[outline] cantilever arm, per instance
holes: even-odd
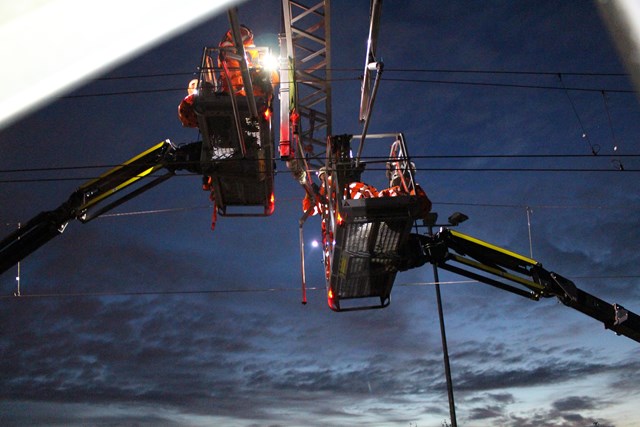
[[[199,157],[201,142],[194,143],[179,147],[166,140],[154,146],[124,163],[114,168],[97,178],[89,181],[78,188],[67,200],[54,210],[42,212],[30,220],[23,226],[0,241],[0,274],[4,272],[52,239],[64,231],[69,221],[77,219],[84,223],[89,221],[172,177],[177,169],[187,169],[198,172],[199,165],[196,161]],[[107,199],[134,185],[144,178],[163,168],[168,170],[165,174],[154,178],[153,180],[108,204],[102,205]]]

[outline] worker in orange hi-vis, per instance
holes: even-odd
[[[322,245],[324,249],[325,259],[325,264],[328,268],[327,258],[329,254],[328,242],[332,241],[333,237],[330,231],[327,231],[327,225],[326,223],[329,218],[329,202],[327,194],[331,193],[331,202],[335,210],[336,207],[336,189],[327,190],[327,185],[332,188],[332,180],[331,175],[326,173],[326,168],[323,167],[318,170],[318,177],[320,180],[320,187],[314,184],[312,186],[314,194],[309,194],[306,190],[302,204],[302,211],[311,216],[322,214]],[[359,181],[355,181],[350,183],[344,188],[343,199],[357,199],[378,197],[378,190],[371,185]],[[327,269],[326,274],[330,273]]]
[[[231,52],[235,53],[232,31],[230,29],[224,36],[219,44],[220,50],[218,61],[218,65],[220,69],[221,85],[222,92],[229,92],[229,86],[233,87],[234,92],[238,95],[245,95],[239,60],[227,58],[226,53]],[[198,80],[194,79],[189,82],[187,90],[188,94],[180,103],[178,109],[178,116],[183,126],[194,128],[198,126],[194,106],[197,89]],[[247,48],[254,47],[253,34],[251,30],[245,26],[241,26],[241,34],[247,57],[247,63],[250,68],[254,60],[257,56],[257,51]]]
[[[326,168],[323,167],[318,170],[317,174],[321,184],[319,187],[314,182],[311,187],[313,194],[310,194],[305,187],[305,195],[302,201],[302,210],[306,215],[313,216],[321,214],[321,230],[322,238],[323,258],[325,265],[325,272],[327,281],[330,275],[329,252],[329,248],[328,243],[332,240],[333,236],[327,230],[326,222],[329,217],[329,204],[327,198],[327,184],[330,188],[332,180],[331,175],[326,175]],[[331,201],[335,204],[335,198]],[[330,192],[334,195],[336,193]]]
[[[218,61],[218,65],[220,69],[221,85],[222,92],[229,92],[229,84],[233,87],[235,93],[241,95],[245,95],[239,61],[232,59],[226,57],[225,52],[235,52],[232,33],[230,29],[224,36],[219,44],[220,50]],[[187,91],[188,95],[182,100],[178,107],[178,116],[183,126],[194,128],[198,126],[196,114],[194,108],[195,99],[197,95],[197,91],[198,79],[192,79],[188,85]],[[241,31],[243,43],[246,49],[248,66],[251,67],[252,61],[258,52],[246,48],[253,47],[253,33],[247,26],[241,26]]]
[[[318,172],[318,177],[321,182],[321,186],[314,188],[315,196],[305,192],[305,196],[302,203],[302,208],[304,212],[308,212],[311,216],[316,215],[322,212],[328,212],[328,203],[326,200],[326,182],[331,186],[332,180],[329,174],[325,181],[326,167],[321,167]],[[375,187],[360,181],[354,181],[344,188],[343,199],[351,199],[372,198],[379,197],[378,192]],[[335,202],[335,193],[333,201]]]
[[[389,187],[377,193],[379,197],[392,197],[402,195],[407,195],[416,196],[418,199],[420,210],[419,216],[424,219],[427,219],[427,214],[431,211],[432,203],[423,189],[412,178],[415,174],[415,165],[412,161],[410,165],[411,171],[407,170],[403,172],[400,167],[398,161],[391,161],[387,163],[387,177],[389,180]]]
[[[259,50],[255,47],[253,32],[247,27],[241,24],[240,29],[242,41],[245,51],[245,56],[255,96],[268,98],[267,105],[270,107],[275,88],[279,83],[279,74],[277,69],[270,70],[259,63]],[[235,95],[246,96],[239,60],[230,57],[229,53],[236,54],[232,31],[228,30],[225,34],[219,44],[218,67],[220,71],[220,85],[217,89],[229,94],[231,86]],[[198,80],[194,79],[189,82],[187,90],[188,94],[181,102],[178,108],[178,116],[184,127],[190,127],[194,128],[198,126],[196,113],[194,109],[198,88]],[[211,77],[214,82],[216,77]],[[212,82],[204,82],[207,84]]]
[[[184,127],[189,127],[193,128],[198,127],[197,117],[194,108],[195,96],[196,96],[198,81],[197,79],[192,79],[188,85],[187,91],[188,95],[181,101],[178,107],[178,116],[181,122]]]
[[[241,24],[240,28],[243,45],[245,49],[246,58],[253,87],[253,92],[255,96],[273,96],[274,88],[279,82],[279,75],[277,70],[266,71],[259,62],[259,51],[255,48],[253,32],[247,27]],[[224,36],[219,44],[220,52],[218,63],[221,71],[222,91],[229,92],[230,85],[236,95],[246,96],[239,61],[226,57],[227,52],[236,52],[231,29]]]
[[[236,53],[235,45],[233,39],[233,35],[231,29],[225,33],[219,44],[220,52],[218,62],[220,69],[223,92],[230,92],[229,87],[233,88],[234,93],[238,95],[245,95],[245,93],[240,66],[240,62],[234,59],[229,58],[226,54],[229,52]],[[246,58],[248,67],[251,68],[254,62],[257,58],[258,52],[254,49],[250,49],[254,46],[254,37],[253,33],[248,27],[241,25],[240,27],[242,42],[245,49]]]
[[[331,176],[326,176],[326,168],[324,166],[318,170],[317,175],[320,181],[320,187],[313,183],[311,188],[314,194],[311,194],[307,191],[305,191],[305,195],[302,201],[302,211],[309,214],[307,215],[314,216],[319,214],[322,212],[328,214],[328,203],[326,199],[327,190],[326,192],[327,181],[329,186],[331,186]],[[324,229],[324,223],[323,225],[323,231]]]
[[[321,167],[318,172],[318,177],[321,183],[319,187],[315,184],[312,186],[314,194],[310,194],[306,191],[302,203],[303,212],[311,216],[321,214],[322,239],[327,280],[330,274],[328,258],[329,256],[329,248],[328,243],[334,239],[331,231],[327,231],[327,227],[326,223],[329,219],[329,201],[327,195],[331,194],[331,203],[334,209],[336,208],[336,189],[332,189],[332,179],[330,174],[326,174],[326,167]],[[378,191],[372,186],[359,181],[350,182],[344,189],[343,196],[344,199],[350,199],[373,198],[378,197]],[[327,185],[331,188],[327,192]]]

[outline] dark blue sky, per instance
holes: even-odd
[[[352,313],[332,313],[326,306],[320,250],[308,248],[309,305],[300,305],[298,236],[302,190],[278,161],[276,214],[267,218],[219,218],[215,232],[209,231],[211,206],[197,176],[179,176],[121,207],[117,213],[86,224],[71,223],[65,232],[21,263],[21,298],[14,298],[16,269],[0,275],[0,374],[0,421],[1,425],[276,426],[441,426],[448,410],[432,269],[428,266],[399,274],[387,309]],[[640,106],[593,3],[559,1],[387,1],[383,3],[378,52],[386,64],[370,132],[404,132],[418,168],[418,178],[442,218],[457,210],[471,217],[459,230],[541,261],[544,267],[574,280],[584,290],[639,312],[638,157],[640,127]],[[444,306],[459,425],[476,426],[616,426],[638,426],[638,343],[605,330],[601,324],[552,300],[534,302],[441,271]],[[168,138],[179,144],[198,140],[197,131],[182,128],[175,112],[205,45],[216,44],[229,25],[224,15],[211,20],[107,73],[104,78],[93,81],[0,131],[0,225],[3,236],[39,212],[57,207],[80,183]],[[369,0],[332,3],[333,133],[358,133],[359,82],[368,28]],[[257,44],[277,47],[280,1],[251,1],[239,7],[241,21],[255,30]],[[101,167],[16,173],[8,170],[99,165]],[[320,236],[319,221],[313,217],[304,228],[309,239]],[[511,155],[503,158],[441,158],[451,156]],[[368,179],[380,186],[383,177],[372,174]],[[546,158],[512,157],[533,154],[555,156]]]

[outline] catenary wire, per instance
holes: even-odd
[[[620,73],[576,72],[521,71],[497,70],[466,70],[444,69],[417,69],[387,68],[383,80],[410,83],[425,83],[482,86],[519,88],[532,89],[586,91],[602,91],[622,93],[635,93],[629,89],[616,89],[573,87],[567,87],[562,82],[562,87],[541,85],[486,82],[477,82],[446,80],[389,78],[387,73],[426,73],[476,75],[504,75],[527,76],[555,76],[600,77],[628,77],[628,74]],[[68,99],[92,97],[156,93],[178,91],[184,91],[184,88],[161,88],[157,89],[135,90],[116,92],[108,92],[88,94],[75,94],[64,96],[61,99]],[[168,72],[166,73],[146,74],[123,76],[109,76],[96,79],[96,81],[117,81],[164,77],[187,76],[195,76],[198,72]],[[332,82],[361,80],[361,76],[342,78],[331,78]],[[331,72],[352,72],[361,70],[354,68],[333,68]]]
[[[164,291],[112,291],[90,292],[57,292],[13,295],[0,295],[0,300],[33,299],[87,298],[122,297],[138,297],[171,296],[208,295],[243,294],[271,293],[288,292],[300,292],[300,287],[294,287],[245,288],[207,289],[180,290]],[[475,283],[482,283],[474,280],[455,280],[453,281],[447,281],[409,282],[396,284],[395,287],[427,287],[435,285],[437,283],[441,285],[457,285]],[[569,277],[569,279],[579,279],[583,280],[588,279],[617,279],[621,280],[630,279],[639,279],[640,275],[610,275],[606,276],[589,276]],[[307,286],[306,291],[326,291],[325,286]]]
[[[618,209],[626,211],[630,208],[628,205],[617,205],[613,206],[603,205],[587,205],[535,204],[521,204],[488,203],[445,201],[432,200],[433,206],[461,206],[491,208],[524,209],[590,209],[601,209],[614,210]],[[213,209],[212,204],[194,206],[133,211],[113,213],[105,213],[94,219],[96,220],[134,216],[163,214],[198,210]],[[278,198],[278,203],[299,203],[301,198],[293,197],[287,198]],[[19,222],[4,222],[2,225],[13,228],[19,225]]]
[[[418,79],[392,78],[385,77],[381,78],[386,81],[391,81],[405,83],[422,83],[445,84],[457,85],[494,87],[526,89],[557,90],[571,91],[598,92],[604,91],[612,93],[624,93],[633,94],[636,92],[631,89],[614,89],[575,87],[561,87],[545,85],[518,84],[502,83],[476,82],[471,82],[447,80]]]
[[[420,83],[443,84],[483,87],[495,87],[525,89],[554,90],[591,92],[601,92],[634,94],[636,91],[629,89],[609,88],[565,87],[561,87],[545,85],[520,84],[460,81],[448,80],[418,79],[395,78],[383,77],[381,79],[389,82],[412,83]],[[145,89],[131,90],[112,92],[104,92],[84,94],[76,94],[61,96],[60,99],[72,99],[96,97],[131,95],[170,92],[184,92],[185,88],[158,88],[156,89]],[[351,78],[332,78],[330,82],[355,81],[361,80],[357,77]]]
[[[385,72],[432,73],[465,74],[513,75],[556,76],[560,74],[568,76],[599,77],[629,77],[629,74],[625,73],[591,72],[570,72],[548,71],[535,71],[497,70],[491,70],[469,69],[465,70],[457,69],[439,69],[417,68],[413,69],[407,68],[399,68],[385,67]],[[190,76],[197,75],[198,71],[181,71],[176,72],[172,72],[118,76],[108,76],[97,78],[96,81],[125,80],[163,77],[184,76]],[[360,68],[340,67],[342,68],[328,68],[329,71],[336,72],[362,72]]]
[[[575,105],[570,95],[569,91],[565,85],[561,74],[559,74],[558,79],[563,90],[570,104],[582,131],[582,136],[585,141],[589,146],[592,154],[597,155],[599,151],[599,147],[594,146],[591,142],[589,135],[587,132]]]
[[[640,169],[633,169],[627,168],[623,169],[617,168],[610,168],[606,169],[600,168],[536,168],[532,167],[528,168],[520,168],[496,167],[492,168],[482,167],[443,167],[435,168],[431,167],[427,168],[422,167],[414,170],[425,172],[473,172],[496,173],[512,172],[523,173],[635,173],[640,172]],[[88,181],[96,178],[94,175],[87,177],[75,177],[39,178],[0,179],[0,184],[32,183],[37,182],[51,182],[74,181]],[[176,174],[175,177],[196,177],[202,175],[194,173],[185,173],[181,174]],[[385,172],[386,168],[370,168],[369,171],[376,171]],[[276,175],[284,173],[289,175],[290,171],[274,171]],[[147,179],[157,177],[156,174],[151,176],[145,176],[140,178]]]
[[[467,155],[419,155],[411,156],[411,159],[487,159],[498,158],[517,159],[521,158],[525,159],[536,158],[594,158],[594,155],[580,154],[489,154]],[[28,168],[6,169],[0,170],[0,173],[42,172],[71,170],[94,169],[104,169],[122,166],[122,164],[103,164],[99,165],[69,166]],[[640,157],[640,154],[597,154],[599,158]],[[372,157],[362,156],[361,160],[366,161],[368,160],[386,162],[385,157],[376,156]],[[242,161],[252,161],[249,159],[242,159]],[[270,160],[279,160],[277,157]]]
[[[421,155],[411,156],[411,160],[426,159],[428,160],[433,159],[530,159],[535,158],[548,159],[607,158],[631,158],[640,157],[640,154],[598,154],[597,156],[582,154],[487,154],[485,155]],[[90,169],[110,169],[124,165],[122,164],[104,164],[100,165],[70,166],[48,167],[22,168],[4,169],[0,170],[0,174],[68,171]],[[368,164],[383,163],[388,161],[388,157],[368,157],[364,156],[360,159]],[[92,179],[96,177],[72,177],[68,178],[53,178],[50,180],[67,180]],[[435,171],[440,170],[435,168],[419,168],[416,170]],[[184,173],[175,176],[189,176],[197,174]],[[256,161],[249,159],[238,159],[234,161]],[[5,182],[14,182],[10,180],[0,180],[0,183]],[[383,169],[371,168],[367,170],[375,171]],[[598,171],[602,169],[588,169],[588,171]],[[573,169],[567,168],[562,169],[568,171],[573,171]],[[272,161],[280,160],[277,158],[271,158]],[[283,173],[277,170],[276,173]],[[48,180],[46,177],[41,180]],[[528,169],[522,168],[526,172]]]

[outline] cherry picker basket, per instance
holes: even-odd
[[[330,308],[336,311],[385,307],[389,305],[391,292],[403,255],[401,251],[409,236],[418,207],[415,197],[407,196],[392,197],[349,199],[343,201],[340,212],[341,220],[337,223],[330,268],[330,276],[328,282],[328,301]],[[346,304],[341,302],[358,299],[357,304],[352,301]],[[369,305],[372,297],[375,302]]]
[[[210,188],[219,214],[228,216],[269,215],[274,211],[274,133],[271,126],[272,106],[272,91],[264,87],[265,83],[272,84],[262,80],[267,73],[260,74],[257,63],[254,68],[247,68],[245,73],[240,74],[239,69],[220,68],[224,65],[219,48],[204,48],[197,93],[194,102],[194,107],[203,141],[201,159],[206,185]],[[233,73],[237,73],[242,88],[236,90],[237,82],[232,83],[228,76]],[[265,48],[254,48],[265,54],[269,51]],[[243,84],[247,75],[251,76],[249,84]]]
[[[325,274],[329,307],[335,311],[346,311],[385,307],[389,305],[391,291],[397,274],[406,264],[406,247],[413,225],[420,214],[420,200],[415,194],[402,194],[382,192],[383,197],[378,197],[378,191],[360,180],[366,164],[359,162],[359,157],[353,158],[350,143],[352,136],[343,135],[328,138],[326,172],[322,177],[323,187],[329,189],[321,196],[326,198],[321,211],[323,221]],[[393,137],[392,152],[393,158],[388,159],[394,167],[404,165],[407,169],[406,179],[413,185],[414,179],[402,134],[372,135],[372,138]]]

